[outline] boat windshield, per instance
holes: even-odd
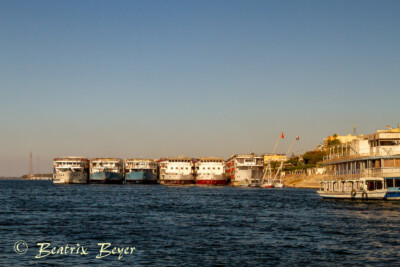
[[[371,181],[366,181],[367,186],[367,190],[369,191],[380,190],[378,189],[383,189],[383,185],[382,181],[373,181],[369,180]]]

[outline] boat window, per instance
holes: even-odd
[[[394,187],[394,184],[393,179],[386,179],[386,183],[387,187]]]
[[[387,140],[383,141],[380,141],[380,146],[398,146],[400,144],[400,140]]]
[[[395,187],[400,187],[400,179],[395,179]]]
[[[382,181],[377,181],[376,184],[376,189],[378,190],[383,188],[383,184]]]

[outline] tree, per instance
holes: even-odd
[[[288,160],[284,163],[288,163],[293,165],[291,166],[300,166],[302,164],[299,160],[299,157],[294,155],[293,153],[289,160]]]
[[[318,162],[323,160],[323,158],[326,154],[326,152],[324,151],[309,151],[304,154],[303,155],[304,164],[311,164],[315,165]]]
[[[341,142],[338,138],[337,140],[337,134],[333,134],[333,139],[328,139],[327,142],[327,147],[334,146],[341,144]]]

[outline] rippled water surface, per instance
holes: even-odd
[[[32,265],[46,263],[58,265],[106,265],[110,266],[127,265],[198,265],[202,266],[223,265],[350,265],[361,264],[394,266],[400,263],[400,203],[379,201],[328,201],[320,199],[314,190],[296,189],[268,189],[221,187],[217,188],[195,187],[168,187],[156,185],[54,185],[48,181],[0,181],[0,265]],[[39,253],[38,243],[47,243],[54,247],[79,245],[87,248],[88,255],[51,255],[38,259],[34,259]],[[135,247],[134,251],[118,260],[118,255],[112,255],[98,259],[99,249],[98,243],[112,243],[111,247]],[[23,239],[29,247],[25,254],[16,254],[14,244]]]

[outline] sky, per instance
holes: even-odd
[[[237,153],[267,153],[272,151],[281,133],[285,135],[276,152],[285,153],[296,136],[301,136],[291,151],[297,154],[314,149],[326,136],[334,134],[344,135],[352,133],[356,123],[358,134],[369,134],[388,125],[396,128],[400,120],[400,1],[254,1],[227,1],[221,0],[195,1],[82,1],[78,0],[58,1],[0,1],[0,176],[18,176],[28,173],[29,151],[33,152],[34,170],[42,173],[51,173],[53,158],[64,156],[109,157],[160,157],[175,156],[200,157],[213,156],[225,158]]]

